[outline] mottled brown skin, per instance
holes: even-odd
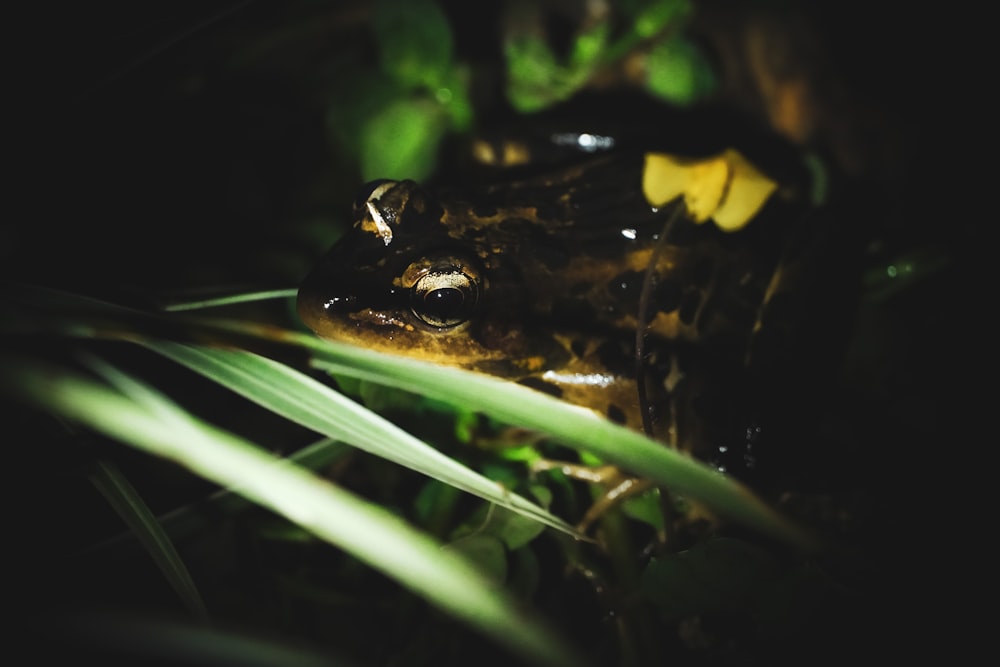
[[[507,378],[547,392],[641,431],[642,425],[636,381],[635,340],[640,290],[654,247],[674,204],[659,211],[648,206],[640,191],[642,155],[605,155],[544,177],[463,192],[424,189],[412,181],[390,182],[375,188],[377,197],[364,192],[355,206],[355,226],[328,253],[301,286],[297,303],[301,319],[322,337]],[[775,276],[792,275],[789,262],[782,259],[790,228],[802,224],[781,201],[768,205],[744,231],[726,233],[709,223],[698,225],[680,216],[672,225],[658,261],[647,338],[644,371],[656,436],[699,454],[724,435],[692,405],[710,394],[740,392],[756,364],[753,342],[763,330],[762,307],[781,287]],[[456,323],[435,327],[419,315],[424,303],[414,296],[420,276],[433,272],[476,284],[461,306],[457,291],[434,294],[457,313]]]

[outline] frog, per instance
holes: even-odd
[[[320,337],[506,379],[549,394],[709,462],[726,472],[739,451],[745,468],[762,429],[756,417],[762,401],[800,365],[796,356],[803,324],[811,320],[802,293],[815,273],[822,250],[810,205],[798,190],[774,181],[742,222],[718,225],[710,219],[717,208],[694,202],[691,186],[659,195],[650,183],[658,154],[632,147],[617,150],[609,148],[533,173],[481,183],[420,185],[412,180],[376,180],[363,185],[353,205],[353,227],[329,250],[301,283],[296,304],[301,320]],[[688,175],[723,170],[740,154],[729,152],[710,156],[666,156],[668,164],[686,164]],[[521,155],[521,151],[485,151],[490,154]],[[733,186],[723,180],[717,199]]]

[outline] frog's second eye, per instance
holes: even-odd
[[[474,310],[479,298],[479,286],[476,276],[461,267],[451,266],[431,269],[419,277],[414,283],[411,289],[411,307],[414,314],[423,322],[434,327],[447,328],[454,327],[468,320]]]

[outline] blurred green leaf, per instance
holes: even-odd
[[[679,35],[681,28],[693,11],[689,0],[654,0],[650,2],[630,2],[615,6],[598,20],[583,23],[573,37],[566,57],[557,55],[547,40],[542,10],[532,3],[516,3],[509,9],[508,30],[503,43],[507,72],[507,97],[514,108],[523,113],[534,112],[568,99],[587,85],[601,69],[616,64],[649,41],[659,39],[647,57],[647,90],[674,103],[687,104],[701,98],[715,87],[714,74],[698,50]]]
[[[580,33],[573,42],[572,48],[568,62],[571,69],[575,71],[591,73],[596,66],[600,64],[602,56],[608,43],[610,31],[610,26],[608,22],[604,21],[594,25]]]
[[[468,562],[473,563],[488,580],[498,587],[505,582],[507,575],[507,555],[503,542],[494,535],[477,533],[461,537],[445,545],[442,550],[462,555]]]
[[[457,540],[472,535],[489,535],[497,538],[509,549],[513,550],[524,546],[541,534],[544,527],[536,521],[532,521],[500,507],[489,505],[485,505],[476,512],[464,523],[453,532],[452,539]]]
[[[421,489],[413,503],[413,510],[416,520],[430,532],[436,535],[444,535],[450,524],[458,502],[461,492],[451,485],[431,479]]]
[[[572,69],[560,64],[543,39],[533,34],[521,37],[511,38],[506,41],[504,47],[508,76],[506,94],[512,106],[522,113],[530,113],[567,99],[582,86],[590,72],[586,68]]]
[[[653,489],[625,501],[622,505],[623,512],[629,517],[643,522],[658,530],[663,529],[663,512],[661,508],[661,497],[658,489]]]
[[[364,125],[361,131],[361,176],[366,181],[378,178],[423,180],[436,169],[439,146],[447,127],[447,119],[444,109],[433,101],[418,97],[413,97],[393,102],[378,110]]]
[[[647,88],[653,94],[679,106],[686,106],[700,101],[713,92],[716,86],[716,78],[712,68],[701,52],[692,42],[681,36],[675,36],[657,44],[647,56]]]
[[[687,19],[693,11],[690,0],[653,0],[641,4],[634,16],[633,22],[634,26],[634,34],[641,39],[651,38],[662,31],[671,24],[679,23]]]

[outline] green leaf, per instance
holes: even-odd
[[[571,39],[567,57],[561,58],[554,53],[543,28],[544,17],[533,3],[519,3],[510,8],[509,27],[503,43],[507,72],[507,97],[514,108],[523,113],[531,113],[568,99],[587,85],[601,69],[623,60],[646,42],[671,31],[678,32],[692,12],[689,0],[656,0],[618,5],[598,22],[585,22]],[[690,103],[714,88],[714,78],[705,61],[691,44],[672,36],[667,41],[661,40],[648,57],[647,64],[650,73],[647,85],[650,91],[675,103]],[[628,29],[616,29],[616,24],[624,24]]]
[[[446,531],[451,522],[461,492],[453,486],[436,480],[430,480],[421,489],[413,503],[414,515],[422,526],[432,534],[443,535]]]
[[[453,534],[453,539],[457,540],[470,535],[487,535],[495,537],[510,550],[517,549],[527,544],[541,534],[544,527],[539,523],[500,507],[490,505],[481,508],[476,512],[461,526],[456,529]]]
[[[644,4],[635,17],[633,30],[637,37],[644,39],[652,37],[661,31],[670,24],[682,21],[688,18],[692,11],[690,0],[655,0]]]
[[[492,534],[472,534],[456,539],[442,548],[446,551],[461,555],[469,562],[475,564],[484,577],[499,588],[505,582],[507,575],[507,555],[503,542]]]
[[[664,521],[660,495],[658,489],[653,489],[627,500],[622,505],[623,512],[631,518],[647,523],[657,530],[662,530]]]
[[[693,104],[703,99],[716,89],[716,80],[714,71],[700,50],[691,42],[679,36],[659,42],[648,55],[647,68],[648,73],[646,85],[650,92],[676,105],[685,106]]]
[[[506,94],[512,106],[522,113],[531,113],[545,108],[557,102],[568,99],[584,82],[588,73],[586,69],[571,69],[559,63],[542,38],[532,35],[522,37],[512,38],[505,42],[504,50],[508,72]]]
[[[377,178],[423,180],[436,168],[438,148],[447,126],[447,115],[439,104],[425,98],[413,97],[395,101],[378,110],[364,125],[361,132],[361,169],[364,180],[373,180]]]
[[[230,294],[217,297],[194,300],[179,301],[164,305],[164,311],[175,312],[190,310],[201,310],[272,299],[282,299],[293,298],[297,293],[297,289],[276,289],[245,292],[237,294]]]

